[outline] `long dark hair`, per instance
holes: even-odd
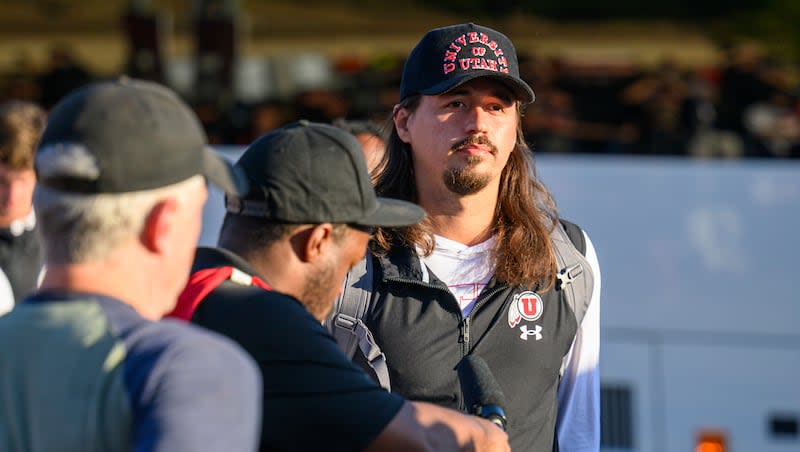
[[[496,278],[504,283],[545,290],[553,285],[556,269],[556,261],[550,235],[558,220],[558,212],[551,194],[543,184],[539,181],[532,152],[524,140],[520,119],[518,123],[516,145],[501,175],[499,195],[492,232],[496,237],[493,258]],[[387,123],[387,128],[391,127],[384,158],[374,177],[377,193],[381,196],[418,202],[418,195],[415,183],[413,163],[410,146],[401,140],[393,123]],[[417,246],[427,256],[434,250],[434,236],[431,222],[426,218],[420,224],[402,228],[379,228],[376,232],[372,250],[377,254],[386,254],[393,245]],[[422,96],[416,95],[404,100],[397,106],[413,112],[419,105]],[[522,110],[518,105],[518,115],[521,120]]]

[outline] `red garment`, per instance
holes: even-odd
[[[230,266],[202,269],[190,275],[187,285],[179,296],[177,303],[173,311],[165,316],[177,318],[187,321],[191,319],[197,307],[200,303],[210,292],[218,287],[225,281],[231,278],[234,269]],[[266,290],[271,290],[271,287],[265,282],[256,276],[246,275],[250,277],[250,285],[258,286]]]

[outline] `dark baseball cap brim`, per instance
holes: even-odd
[[[503,83],[510,89],[516,98],[526,104],[534,102],[535,98],[535,94],[528,84],[522,80],[512,75],[490,71],[472,71],[461,76],[449,78],[427,89],[419,90],[422,95],[437,95],[445,93],[467,82],[482,77],[493,78]]]
[[[378,197],[376,209],[364,218],[353,223],[358,225],[370,227],[399,227],[408,226],[419,223],[425,216],[425,212],[419,205],[404,201],[395,199]]]
[[[203,174],[207,180],[229,195],[243,197],[248,193],[249,187],[249,182],[244,172],[223,158],[217,155],[214,151],[205,146],[202,153],[203,163]]]

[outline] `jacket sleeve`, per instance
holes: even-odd
[[[600,403],[599,374],[600,322],[600,300],[601,280],[599,264],[595,249],[587,234],[584,232],[586,243],[586,256],[594,274],[594,283],[590,303],[567,356],[567,364],[558,391],[558,407],[557,434],[560,452],[597,452],[600,446]]]

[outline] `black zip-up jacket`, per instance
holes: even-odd
[[[543,293],[536,293],[517,286],[510,286],[492,279],[480,295],[471,313],[464,319],[457,301],[444,283],[428,269],[429,281],[424,281],[420,259],[412,249],[395,247],[387,256],[373,257],[375,272],[373,300],[365,321],[386,356],[393,391],[412,400],[425,401],[466,412],[456,367],[469,352],[485,359],[507,399],[508,430],[512,450],[544,452],[559,450],[556,443],[557,395],[562,360],[569,350],[578,329],[576,317],[561,291],[553,289]],[[512,306],[516,306],[525,315],[519,316]]]

